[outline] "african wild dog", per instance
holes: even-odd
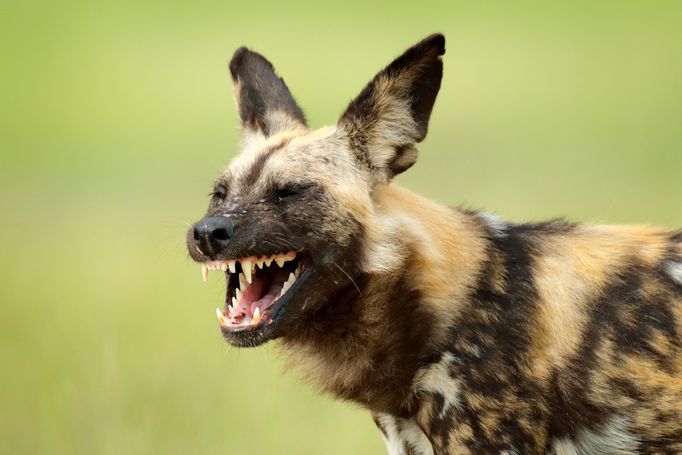
[[[303,113],[267,59],[245,48],[238,49],[229,65],[243,128],[242,150],[215,184],[208,212],[187,234],[190,256],[203,264],[204,279],[211,269],[222,269],[227,281],[227,306],[217,312],[224,337],[235,346],[256,346],[278,337],[289,357],[324,392],[362,404],[371,411],[391,454],[682,454],[682,233],[634,226],[581,225],[558,221],[533,224],[510,224],[492,215],[444,207],[391,183],[391,178],[412,166],[417,158],[416,144],[423,140],[442,76],[443,35],[432,35],[415,45],[380,72],[350,104],[335,126],[309,131]]]

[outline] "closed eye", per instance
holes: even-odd
[[[275,195],[279,201],[289,198],[302,194],[305,190],[309,188],[309,186],[303,185],[287,185],[279,188],[275,190]]]
[[[218,186],[216,186],[209,194],[209,198],[210,196],[213,200],[220,201],[224,201],[227,196],[227,192],[226,188],[221,185]]]

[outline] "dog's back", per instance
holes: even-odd
[[[640,227],[577,225],[560,222],[533,224],[509,224],[489,215],[462,212],[461,217],[472,217],[484,245],[476,282],[464,302],[452,302],[458,309],[438,360],[420,370],[415,386],[420,401],[417,422],[428,434],[437,453],[459,453],[463,446],[478,454],[498,452],[580,454],[682,453],[682,234]]]

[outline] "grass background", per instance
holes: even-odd
[[[447,203],[492,210],[516,221],[561,216],[583,221],[651,223],[672,227],[682,225],[682,3],[676,1],[634,2],[334,2],[116,1],[1,1],[0,6],[0,236],[0,453],[93,453],[382,454],[382,442],[367,413],[350,405],[318,397],[291,372],[284,374],[274,349],[230,350],[221,340],[213,312],[224,292],[217,277],[202,285],[198,266],[188,261],[183,242],[185,227],[204,212],[212,180],[236,152],[237,123],[226,66],[233,50],[244,43],[266,54],[284,76],[315,127],[334,122],[344,107],[378,69],[412,43],[435,30],[447,34],[444,83],[418,164],[398,180],[409,188]]]

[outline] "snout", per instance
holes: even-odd
[[[234,224],[229,218],[222,216],[210,216],[202,219],[193,226],[193,238],[197,246],[204,255],[212,257],[226,248],[234,232]]]

